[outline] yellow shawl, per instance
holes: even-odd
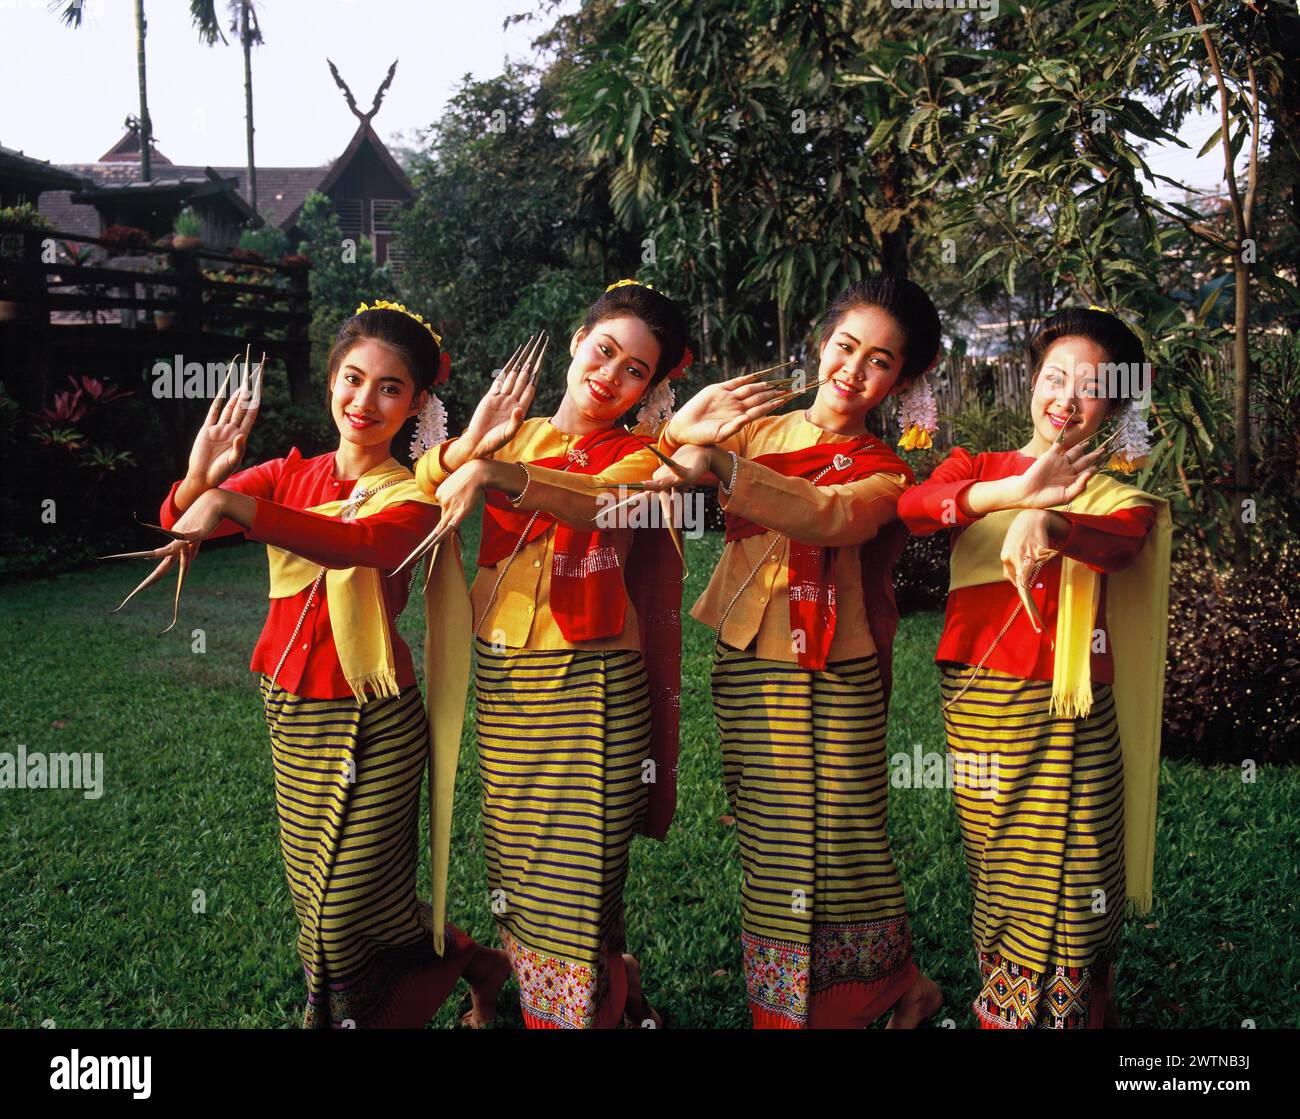
[[[1070,512],[1100,516],[1143,504],[1155,508],[1157,520],[1135,562],[1125,569],[1108,575],[1108,625],[1114,669],[1113,690],[1122,749],[1124,772],[1126,890],[1129,903],[1138,914],[1149,912],[1152,902],[1157,790],[1168,620],[1168,590],[1172,528],[1167,501],[1104,475],[1096,475],[1069,507]],[[1097,573],[1068,557],[1063,557],[1055,639],[1053,689],[1050,711],[1074,718],[1086,717],[1091,707],[1090,657],[1100,585]],[[989,514],[961,531],[952,550],[950,590],[1002,581],[1005,577],[999,555],[1010,523],[1020,510],[1010,509]]]
[[[472,611],[456,536],[455,547],[438,546],[429,558],[424,586],[425,635],[424,656],[426,703],[430,734],[429,745],[433,931],[437,952],[444,952],[446,897],[454,786],[468,689]],[[397,678],[382,596],[382,574],[375,568],[355,567],[326,571],[324,583],[333,634],[343,672],[360,705],[373,698],[398,694]],[[374,514],[403,501],[437,504],[419,488],[411,472],[391,457],[357,481],[353,492],[376,490],[354,513],[358,518]],[[282,549],[268,545],[272,598],[295,596],[312,583],[321,571],[320,566]],[[308,511],[336,517],[350,504],[350,498],[324,503]]]

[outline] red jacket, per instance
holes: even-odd
[[[346,523],[336,518],[304,511],[309,507],[350,496],[356,481],[335,479],[333,452],[304,461],[295,447],[288,456],[240,471],[227,480],[221,488],[256,498],[256,512],[247,539],[283,548],[324,567],[371,566],[387,572],[398,565],[437,525],[438,507],[418,502],[401,502],[375,514]],[[277,685],[298,696],[323,699],[351,698],[353,693],[344,677],[334,643],[327,604],[322,585],[276,680]],[[249,669],[272,676],[302,614],[310,592],[310,586],[291,598],[271,599],[267,619],[254,651]],[[384,601],[399,686],[404,688],[416,684],[411,652],[397,631],[396,620],[407,603],[411,574],[382,579]],[[174,501],[180,483],[175,483],[161,508],[161,524],[169,529],[182,516]],[[212,537],[245,532],[236,522],[225,520]]]
[[[923,535],[951,528],[953,542],[961,529],[979,518],[964,515],[957,497],[973,483],[1023,474],[1035,460],[1016,451],[971,454],[957,446],[948,459],[938,466],[927,481],[905,492],[898,503],[898,514],[914,534]],[[1134,561],[1155,519],[1155,510],[1139,506],[1107,515],[1061,514],[1071,525],[1070,533],[1057,551],[1103,574],[1095,628],[1106,630],[1106,572],[1119,571]],[[1008,580],[964,588],[949,594],[943,631],[935,661],[974,665],[980,660],[1019,602],[1017,591]],[[1045,624],[1042,634],[1036,634],[1023,611],[984,662],[987,667],[1025,679],[1052,680],[1054,652],[1049,640],[1055,631],[1061,567],[1060,555],[1045,564],[1031,592]],[[1108,639],[1102,652],[1091,656],[1091,679],[1101,683],[1114,683],[1113,660]]]

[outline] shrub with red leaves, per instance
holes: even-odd
[[[102,239],[122,247],[135,248],[152,248],[152,242],[147,232],[139,228],[115,224],[108,227],[101,235]]]

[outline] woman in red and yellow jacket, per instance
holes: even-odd
[[[633,834],[664,838],[674,805],[679,682],[681,566],[667,530],[632,528],[634,520],[602,517],[620,486],[647,480],[659,464],[646,436],[633,435],[619,423],[631,407],[650,430],[669,395],[668,383],[689,360],[683,314],[669,298],[632,280],[608,288],[572,337],[565,395],[553,417],[523,419],[535,389],[523,367],[509,364],[481,402],[464,433],[425,455],[416,467],[419,483],[444,509],[440,532],[448,531],[485,499],[483,530],[473,595],[476,659],[476,719],[484,833],[492,911],[519,984],[523,1018],[530,1028],[586,1028],[661,1023],[642,992],[639,963],[625,948],[623,895]]]
[[[162,525],[178,539],[153,553],[164,561],[143,587],[176,562],[187,567],[203,539],[238,533],[268,546],[271,579],[269,615],[253,654],[271,739],[282,854],[300,930],[297,945],[307,981],[306,1027],[419,1027],[431,1018],[463,973],[474,995],[466,1024],[482,1025],[494,1014],[495,994],[509,971],[501,953],[481,948],[444,919],[446,859],[450,824],[450,790],[433,780],[434,905],[416,897],[418,797],[431,747],[458,748],[469,666],[455,622],[469,613],[458,555],[441,550],[426,585],[428,715],[421,701],[411,655],[395,624],[408,598],[409,579],[386,577],[436,525],[440,511],[391,454],[390,443],[407,420],[418,414],[426,424],[442,407],[431,391],[448,367],[431,327],[402,307],[382,302],[362,309],[343,326],[329,357],[329,408],[341,436],[336,451],[306,460],[293,448],[286,457],[236,472],[258,407],[260,372],[224,403],[216,399],[195,442],[186,478],[174,485],[161,509]]]
[[[1065,311],[1048,319],[1030,340],[1033,434],[1021,449],[972,455],[960,448],[899,502],[899,514],[915,534],[949,530],[952,538],[950,591],[939,650],[949,761],[962,778],[952,783],[975,901],[973,931],[982,984],[973,1008],[982,1028],[1073,1028],[1114,1023],[1112,964],[1127,902],[1140,913],[1150,909],[1161,706],[1167,625],[1170,520],[1166,501],[1096,471],[1107,449],[1087,444],[1110,418],[1121,441],[1112,464],[1131,471],[1146,449],[1141,407],[1151,382],[1141,343],[1121,320],[1099,309]]]

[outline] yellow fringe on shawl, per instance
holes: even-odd
[[[1070,506],[1070,513],[1105,515],[1142,504],[1155,508],[1157,521],[1133,565],[1108,576],[1108,624],[1115,678],[1113,686],[1124,761],[1125,789],[1125,858],[1128,905],[1140,915],[1149,912],[1152,902],[1157,790],[1168,620],[1168,592],[1172,525],[1167,501],[1104,475],[1096,475]],[[1053,688],[1049,711],[1071,718],[1085,718],[1091,708],[1090,660],[1093,628],[1100,587],[1097,573],[1083,564],[1063,556],[1055,645]],[[992,512],[961,531],[952,551],[949,590],[1000,582],[1005,578],[999,554],[1008,529],[1019,509]]]
[[[430,556],[423,590],[426,628],[424,655],[426,702],[430,732],[429,753],[430,839],[433,877],[432,918],[436,950],[443,954],[452,806],[469,676],[472,612],[457,539],[456,547],[439,546]],[[375,697],[394,696],[399,692],[394,659],[383,604],[380,572],[372,567],[327,570],[324,582],[333,635],[343,672],[360,705]],[[398,502],[411,501],[437,505],[434,499],[419,488],[412,473],[391,457],[357,481],[353,493],[395,482],[366,500],[355,513],[358,518],[375,514]],[[321,567],[281,548],[268,546],[272,598],[292,597],[313,583]],[[314,507],[308,511],[336,517],[350,502],[346,498]]]

